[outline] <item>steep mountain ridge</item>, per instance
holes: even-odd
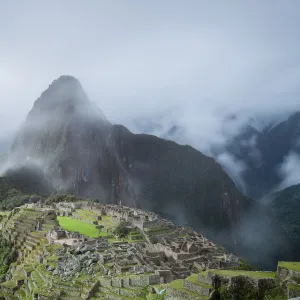
[[[271,192],[280,185],[283,179],[279,171],[287,156],[291,153],[300,153],[299,136],[300,138],[300,112],[296,112],[287,119],[274,125],[266,126],[263,131],[259,131],[252,126],[245,126],[243,130],[236,136],[228,142],[223,151],[230,153],[234,158],[244,163],[246,166],[245,170],[240,174],[247,187],[246,193],[250,196],[258,199]]]
[[[112,126],[105,118],[99,109],[88,100],[78,80],[71,76],[63,76],[53,82],[35,103],[28,115],[24,124],[18,133],[11,150],[11,161],[17,165],[22,164],[35,164],[44,170],[46,176],[56,190],[71,192],[89,197],[96,195],[108,201],[113,201],[121,197],[127,200],[125,188],[130,185],[120,184],[121,179],[126,181],[122,167],[114,150],[114,143],[111,130]],[[130,202],[134,198],[130,197]]]
[[[275,265],[278,259],[290,257],[289,241],[284,231],[276,222],[274,217],[267,208],[244,196],[237,190],[233,182],[218,163],[212,158],[206,156],[189,146],[184,146],[149,135],[134,135],[123,126],[111,125],[87,98],[78,80],[71,76],[63,76],[53,82],[35,103],[13,144],[10,159],[15,165],[33,165],[41,169],[49,183],[57,190],[82,196],[98,198],[101,202],[116,203],[120,201],[129,206],[137,206],[148,209],[166,216],[181,224],[187,223],[223,244],[236,253],[246,256],[250,261],[270,267]]]

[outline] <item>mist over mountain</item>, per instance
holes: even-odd
[[[8,166],[13,169],[20,165],[32,165],[42,170],[54,189],[60,191],[73,192],[84,197],[97,196],[109,202],[117,201],[120,196],[127,203],[126,191],[124,190],[125,182],[129,186],[123,169],[115,152],[112,131],[112,126],[106,119],[100,110],[88,100],[78,80],[71,76],[61,76],[50,85],[35,102],[33,107],[17,134],[12,146]],[[131,202],[135,197],[130,197]],[[124,180],[124,184],[119,182]]]
[[[299,166],[299,158],[300,150],[299,146],[300,132],[300,112],[295,112],[284,120],[280,119],[264,127],[259,130],[252,125],[248,125],[243,128],[239,134],[228,140],[223,149],[217,149],[214,155],[218,156],[223,152],[230,154],[234,161],[242,163],[244,167],[239,174],[245,185],[245,193],[250,196],[259,199],[274,191],[279,190],[300,182],[300,178],[297,166]]]
[[[291,114],[284,114],[260,118],[251,117],[243,120],[242,124],[236,132],[232,131],[232,135],[227,129],[238,121],[239,117],[235,114],[230,114],[223,120],[224,128],[224,140],[217,144],[211,144],[210,153],[223,167],[227,173],[231,176],[237,187],[242,193],[268,206],[274,214],[277,220],[284,228],[294,245],[295,249],[295,253],[300,253],[299,216],[299,206],[300,202],[299,193],[300,174],[299,170],[300,164],[300,113],[296,111]],[[177,131],[181,138],[173,134],[167,135],[166,139],[175,140],[182,140],[187,133],[182,131]],[[171,128],[176,128],[176,125]]]
[[[19,169],[26,173],[28,169],[36,170],[30,178],[35,181],[39,176],[33,176],[39,172],[43,172],[40,177],[43,182],[37,186],[56,191],[75,194],[79,196],[96,198],[102,203],[117,203],[121,200],[125,205],[142,207],[164,215],[182,225],[187,224],[199,230],[236,253],[245,257],[251,262],[270,268],[274,267],[278,259],[288,259],[293,256],[291,244],[286,234],[266,207],[243,195],[236,187],[232,180],[214,159],[203,154],[192,147],[183,145],[147,134],[133,134],[124,126],[111,124],[102,113],[87,97],[79,81],[71,76],[61,76],[50,85],[35,102],[24,123],[19,130],[14,140],[4,174],[9,175],[12,182],[14,178],[21,178]],[[170,127],[170,134],[177,133],[177,127]]]
[[[139,132],[147,132],[169,140],[182,144],[190,144],[200,151],[215,158],[231,176],[238,187],[243,193],[256,199],[263,197],[270,193],[300,182],[300,175],[297,169],[300,164],[299,149],[299,138],[300,116],[299,112],[272,115],[256,116],[250,116],[234,113],[226,115],[220,122],[220,127],[218,139],[211,138],[211,142],[203,144],[200,133],[199,138],[191,132],[190,128],[185,127],[180,118],[178,119],[173,118],[170,123],[170,117],[166,112],[165,119],[161,116],[147,119],[135,130]],[[149,124],[155,124],[150,127]],[[163,118],[164,122],[160,122]]]

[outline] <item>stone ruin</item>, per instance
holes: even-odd
[[[87,238],[75,232],[71,233],[59,227],[55,216],[60,210],[75,209],[69,202],[54,209],[45,208],[39,209],[18,208],[12,211],[4,222],[4,233],[10,237],[18,254],[18,264],[12,265],[4,283],[0,285],[0,290],[11,295],[22,294],[21,288],[28,298],[53,299],[52,296],[57,294],[62,299],[89,299],[94,296],[98,299],[120,299],[124,296],[133,299],[146,297],[145,291],[152,289],[152,293],[157,293],[157,286],[161,285],[166,288],[166,299],[189,299],[189,295],[194,294],[197,300],[201,295],[206,299],[213,295],[218,284],[225,288],[229,285],[232,290],[238,285],[249,284],[253,286],[254,293],[264,293],[266,285],[272,288],[276,287],[275,279],[262,274],[263,278],[244,276],[242,271],[238,275],[234,269],[232,279],[227,278],[227,272],[239,265],[239,259],[200,234],[182,227],[177,227],[171,222],[167,221],[152,213],[144,212],[135,208],[120,207],[113,205],[92,205],[82,204],[78,207],[96,212],[95,217],[99,222],[104,215],[125,221],[132,229],[132,235],[140,235],[142,239],[134,242],[129,237],[123,241],[108,242],[108,238]],[[277,269],[282,281],[289,280],[292,275],[294,279],[297,272],[285,270],[284,265]],[[297,295],[298,281],[294,280],[288,288],[289,297]],[[180,279],[182,286],[177,289],[167,284],[176,279]],[[48,298],[43,298],[50,288],[52,295]],[[21,267],[24,274],[24,279],[19,278]],[[51,244],[60,242],[61,248]]]
[[[59,240],[64,239],[83,239],[83,236],[78,232],[71,232],[58,228],[59,229],[54,229],[48,233],[47,233],[46,237],[49,243],[51,244],[56,242]]]

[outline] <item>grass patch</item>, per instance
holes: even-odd
[[[99,237],[99,231],[96,227],[96,225],[88,223],[82,220],[77,219],[70,217],[57,217],[57,219],[61,227],[65,230],[73,232],[77,231],[78,232],[88,237],[96,238]],[[108,242],[110,243],[119,241],[112,237],[111,238],[111,234],[106,232],[104,226],[104,230],[101,231],[100,234],[101,237],[108,237]],[[101,221],[99,221],[99,225],[101,224]],[[129,241],[125,239],[124,239],[124,241]]]
[[[300,262],[284,262],[282,261],[278,263],[278,266],[282,267],[296,271],[300,272]]]
[[[264,278],[274,278],[276,277],[276,273],[274,272],[268,272],[252,271],[234,270],[208,270],[210,271],[214,274],[224,276],[231,277],[243,275],[246,276],[259,279]]]
[[[69,217],[57,217],[59,223],[62,228],[68,231],[74,232],[76,231],[88,237],[92,237],[95,238],[99,237],[99,232],[96,228],[95,225],[87,223],[83,221]],[[100,231],[100,236],[104,237],[108,235],[106,232]]]
[[[290,283],[292,284],[288,284],[288,288],[291,290],[295,290],[300,291],[300,285],[294,284]]]
[[[175,280],[169,283],[168,286],[168,287],[178,289],[183,288],[183,286],[184,280],[182,279],[179,279]]]
[[[192,292],[187,289],[184,288],[184,279],[177,279],[167,284],[167,288],[172,288],[182,292],[193,297],[195,297],[195,299],[207,299],[207,297],[203,296],[201,296],[197,293]]]
[[[7,281],[3,283],[1,283],[1,286],[9,289],[13,289],[17,287],[17,285],[15,281],[11,280],[12,281]]]
[[[187,280],[194,284],[201,286],[205,288],[212,288],[212,286],[206,283],[200,282],[197,278],[197,274],[193,274],[191,275],[185,279]]]
[[[110,216],[104,215],[103,217],[102,215],[102,220],[107,223],[109,223],[113,225],[114,225],[116,224],[112,222],[112,218]]]
[[[93,212],[87,211],[89,210],[78,209],[75,213],[79,215],[81,218],[92,221],[96,221],[97,219],[97,214]]]

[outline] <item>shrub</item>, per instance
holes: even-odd
[[[47,205],[52,204],[50,203],[67,202],[75,202],[80,200],[80,199],[73,195],[63,194],[54,194],[46,198],[45,203]]]
[[[118,226],[115,229],[113,233],[115,233],[113,234],[122,238],[127,236],[129,232],[129,228],[126,227],[126,223],[124,222],[120,222]]]
[[[241,258],[240,261],[240,262],[239,266],[234,268],[236,270],[254,271],[257,270],[257,269],[250,265],[245,259]]]

